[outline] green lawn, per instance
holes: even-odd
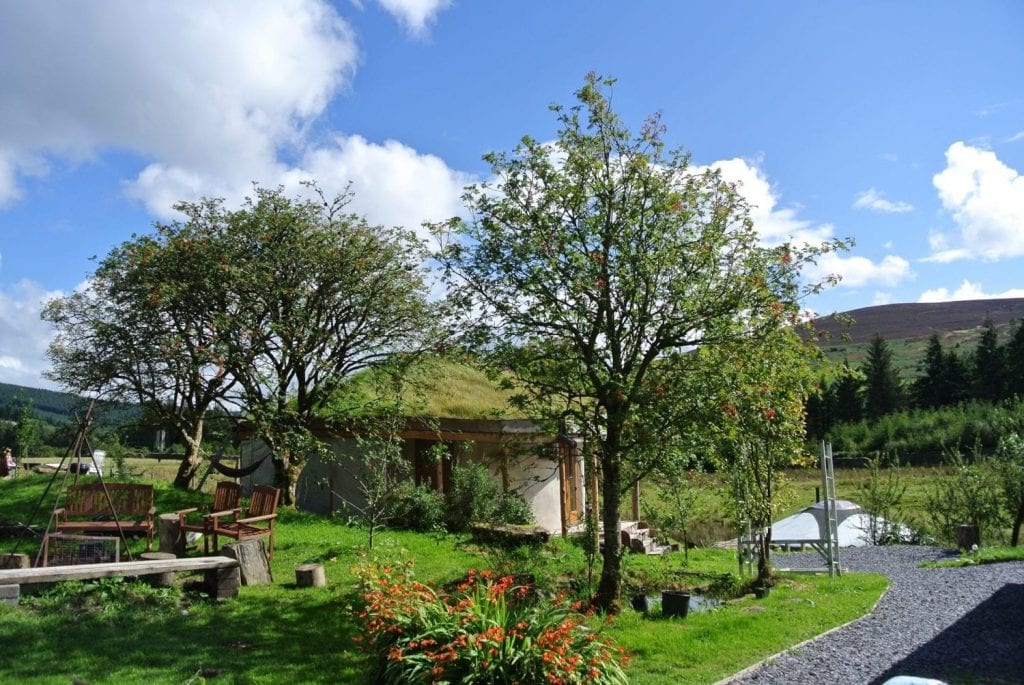
[[[356,628],[352,606],[357,600],[351,566],[365,554],[366,532],[340,522],[292,511],[281,512],[271,586],[243,587],[237,599],[213,602],[179,591],[134,591],[134,599],[125,599],[124,584],[94,583],[85,591],[60,590],[45,607],[34,608],[30,599],[17,608],[0,607],[0,682],[67,684],[73,677],[87,683],[368,683],[368,661],[352,644]],[[634,656],[627,670],[632,683],[710,683],[814,635],[864,614],[877,600],[887,585],[882,577],[852,574],[836,580],[820,577],[785,577],[766,600],[743,597],[714,611],[681,620],[647,616],[626,609],[606,630]],[[376,554],[414,559],[418,578],[438,584],[462,576],[467,569],[511,562],[511,556],[478,549],[463,538],[388,532],[378,538]],[[663,583],[701,586],[735,569],[735,559],[727,550],[691,550],[688,564],[680,552],[664,559],[627,557],[626,570],[654,575]],[[585,560],[578,548],[558,540],[545,551],[517,560],[552,586],[586,578]],[[50,477],[30,476],[0,483],[0,519],[25,521]],[[312,560],[324,563],[328,586],[319,590],[294,588],[294,567]],[[166,512],[194,503],[198,496],[157,484],[157,511]],[[14,540],[0,540],[0,550],[10,551]]]

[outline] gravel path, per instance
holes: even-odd
[[[890,578],[891,586],[872,614],[783,655],[729,683],[783,683],[787,685],[824,685],[880,683],[898,674],[938,679],[951,683],[1024,684],[1024,561],[959,568],[919,568],[920,562],[945,558],[949,553],[928,547],[867,547],[843,550],[842,565],[851,570],[881,572]],[[791,568],[822,566],[818,554],[790,554],[777,564]]]

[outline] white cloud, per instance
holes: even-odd
[[[1024,130],[1021,130],[1007,139],[1006,142],[1016,142],[1024,140]]]
[[[712,163],[708,166],[720,170],[723,180],[734,183],[751,206],[751,218],[763,241],[770,246],[790,241],[795,244],[814,245],[834,238],[835,228],[829,223],[816,224],[798,216],[798,209],[794,207],[778,207],[779,199],[762,170],[755,164],[743,159],[736,158]],[[877,263],[863,256],[845,256],[836,252],[821,256],[816,265],[808,265],[804,274],[814,281],[820,281],[832,275],[840,276],[839,286],[853,288],[869,285],[892,286],[912,277],[909,261],[894,255],[888,255]],[[697,167],[698,172],[708,167]]]
[[[130,186],[131,193],[165,212],[171,191],[202,181],[212,181],[212,187],[237,186],[277,170],[279,154],[301,143],[307,124],[317,117],[353,73],[358,55],[352,30],[326,0],[226,0],[218,3],[147,0],[111,0],[102,4],[43,1],[3,4],[0,10],[0,63],[5,65],[0,82],[4,95],[0,108],[0,202],[18,198],[18,177],[39,169],[38,159],[83,161],[111,149],[126,150],[153,161]],[[171,190],[159,188],[164,179]]]
[[[932,261],[951,261],[957,258],[976,257],[993,260],[1024,255],[1024,176],[1000,161],[992,151],[971,146],[957,141],[946,150],[947,167],[932,178],[944,208],[951,213],[959,231],[959,244],[931,257]]]
[[[319,146],[307,141],[307,129],[352,76],[359,55],[351,29],[326,0],[278,0],[162,3],[155,0],[112,0],[101,8],[89,3],[57,4],[51,1],[6,5],[0,11],[0,62],[8,66],[0,80],[0,205],[19,198],[19,177],[46,172],[46,160],[83,160],[114,149],[129,150],[150,161],[123,186],[126,195],[143,203],[152,214],[163,219],[176,218],[172,208],[177,201],[222,196],[232,206],[251,193],[253,181],[270,188],[282,183],[297,191],[297,179],[316,178],[327,192],[341,191],[351,179],[355,193],[352,209],[379,223],[416,228],[422,221],[448,218],[460,212],[459,197],[468,178],[448,168],[439,157],[422,154],[393,140],[377,145],[357,136],[339,136]],[[382,3],[414,31],[421,31],[448,1],[394,1]],[[124,40],[126,36],[145,36],[146,40]],[[45,51],[38,36],[46,34]]]
[[[1024,297],[1024,289],[1019,288],[1011,289],[998,293],[985,293],[983,287],[980,283],[973,283],[965,279],[959,287],[951,293],[947,288],[942,287],[924,291],[919,298],[918,302],[940,302],[979,299],[999,299]]]
[[[1009,102],[996,102],[982,107],[975,111],[975,115],[982,118],[1001,112],[1009,107]]]
[[[875,306],[891,304],[894,299],[891,292],[876,291],[872,301],[872,305]]]
[[[49,366],[45,353],[54,333],[50,324],[40,319],[40,309],[46,301],[63,293],[46,291],[31,281],[21,281],[7,290],[0,290],[0,330],[4,331],[0,338],[0,382],[36,387],[54,387],[52,383],[40,380],[42,372]]]
[[[432,22],[439,13],[451,5],[451,0],[378,0],[379,4],[403,24],[412,35],[419,35],[424,32],[428,24]]]
[[[829,253],[822,256],[815,265],[809,266],[805,271],[808,276],[814,280],[820,280],[831,273],[841,276],[840,286],[854,288],[866,286],[882,286],[891,287],[913,277],[909,262],[904,258],[889,254],[877,263],[863,256],[845,256],[839,253]]]
[[[460,200],[465,185],[475,180],[470,176],[449,168],[440,157],[421,153],[392,139],[377,145],[360,136],[336,135],[331,144],[308,149],[295,167],[279,165],[257,180],[265,187],[284,186],[290,194],[301,195],[309,192],[299,184],[304,181],[316,181],[320,188],[330,195],[341,192],[351,183],[353,198],[349,208],[374,223],[418,230],[423,222],[448,219],[465,211]],[[133,188],[155,214],[167,219],[175,217],[170,208],[176,201],[204,196],[224,198],[229,205],[236,205],[253,192],[250,181],[240,181],[234,184],[179,168],[151,165],[139,177]]]
[[[334,147],[323,147],[310,151],[303,159],[299,167],[288,171],[281,176],[280,183],[291,189],[298,190],[300,180],[315,179],[325,190],[340,191],[351,180],[354,196],[351,209],[366,216],[373,223],[417,229],[423,221],[441,221],[463,213],[464,209],[460,198],[464,188],[474,178],[451,169],[438,157],[421,153],[396,141],[374,144],[359,136],[336,136]]]
[[[972,258],[974,256],[970,249],[962,248],[951,249],[938,251],[919,261],[944,264]]]
[[[756,164],[740,158],[713,162],[709,167],[697,167],[693,170],[698,173],[710,167],[719,170],[724,181],[736,184],[738,190],[751,206],[750,216],[763,241],[768,244],[779,244],[785,242],[804,244],[816,244],[833,237],[833,228],[827,224],[814,226],[812,222],[798,217],[798,209],[793,207],[777,207],[779,200],[766,176]]]
[[[852,206],[857,209],[865,209],[882,213],[907,213],[914,209],[912,204],[901,201],[891,201],[884,198],[883,194],[872,187],[865,191],[858,193]]]

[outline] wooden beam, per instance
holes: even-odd
[[[0,569],[0,585],[43,583],[121,576],[139,576],[152,574],[185,571],[206,571],[237,567],[239,561],[223,556],[160,560],[145,560],[141,561],[42,567],[25,569]]]

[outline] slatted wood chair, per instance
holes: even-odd
[[[281,490],[269,486],[261,485],[253,489],[248,507],[243,517],[240,509],[210,513],[210,530],[212,534],[214,551],[218,548],[219,535],[239,540],[268,536],[269,540],[269,558],[273,559],[274,539],[274,522],[276,518],[276,512]]]
[[[211,532],[211,512],[223,512],[238,509],[241,500],[242,488],[240,484],[229,481],[220,481],[216,485],[211,505],[205,509],[206,513],[198,520],[193,516],[190,521],[189,515],[201,511],[198,507],[178,511],[179,523],[179,533],[183,538],[182,543],[188,532],[197,532],[203,534],[204,548],[204,554],[209,554],[209,540]]]

